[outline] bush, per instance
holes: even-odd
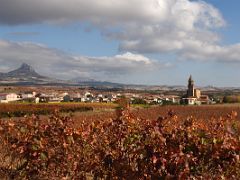
[[[197,119],[191,117],[181,121],[173,110],[166,111],[166,116],[162,116],[155,120],[141,119],[133,116],[127,108],[122,110],[121,115],[114,119],[87,121],[82,122],[79,128],[75,128],[72,119],[54,114],[50,116],[47,122],[41,121],[38,116],[34,116],[15,121],[11,120],[7,121],[0,121],[1,163],[1,172],[11,179],[83,179],[90,178],[95,179],[99,178],[110,179],[184,179],[190,178],[205,179],[240,179],[240,142],[239,138],[240,134],[239,122],[235,121],[237,113],[233,112],[225,119],[211,119],[211,121],[205,124]]]
[[[224,96],[223,99],[223,103],[240,103],[240,96]]]
[[[134,98],[136,99],[132,100],[132,104],[143,104],[144,105],[148,103],[143,99],[139,98]]]

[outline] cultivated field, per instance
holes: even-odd
[[[96,103],[43,103],[39,104],[23,103],[11,103],[9,104],[0,104],[0,116],[1,118],[10,117],[23,117],[27,115],[33,115],[31,114],[40,115],[49,115],[57,111],[57,112],[62,113],[72,113],[81,112],[94,111],[106,109],[113,109],[117,106],[116,104]]]
[[[234,110],[238,114],[235,118],[240,121],[240,104],[234,104],[232,105],[228,104],[226,105],[217,105],[195,106],[153,106],[149,108],[135,107],[131,107],[131,111],[130,112],[133,117],[152,120],[156,120],[157,119],[161,116],[167,116],[169,111],[177,115],[180,120],[180,121],[185,120],[191,117],[193,117],[199,120],[208,122],[212,119],[227,118]],[[75,124],[80,123],[80,125],[83,120],[86,121],[93,121],[97,119],[104,121],[110,118],[117,118],[117,114],[114,112],[109,111],[105,112],[103,111],[99,111],[101,112],[93,113],[75,113],[73,117]]]
[[[113,112],[114,107],[104,108],[89,112],[74,112],[70,117],[67,113],[51,112],[49,116],[44,116],[44,121],[39,116],[33,115],[20,118],[8,118],[0,121],[0,163],[0,179],[115,179],[240,179],[240,109],[239,105],[229,106],[170,106],[145,108],[139,107],[129,108],[123,104]]]

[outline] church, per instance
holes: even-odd
[[[199,89],[195,88],[194,82],[191,75],[190,76],[188,80],[188,87],[186,95],[182,98],[182,103],[185,104],[192,105],[209,104],[210,102],[209,97],[206,95],[201,95],[201,91]]]

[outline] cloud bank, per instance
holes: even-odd
[[[81,21],[88,21],[94,24],[104,25],[108,26],[108,25],[137,24],[151,24],[170,23],[185,29],[192,29],[195,23],[200,23],[206,27],[218,27],[223,25],[224,23],[220,14],[214,7],[202,1],[176,0],[121,0],[103,0],[99,1],[93,0],[68,0],[67,2],[64,0],[43,0],[39,1],[35,0],[2,0],[0,10],[0,23],[5,24],[13,25],[24,24],[42,23],[46,22],[51,23],[59,23]]]
[[[39,1],[35,0],[2,0],[0,8],[0,24],[13,26],[25,24],[37,24],[46,23],[56,25],[61,24],[81,23],[86,24],[101,31],[102,35],[110,39],[119,41],[119,52],[131,52],[135,54],[146,54],[151,53],[164,54],[173,53],[181,59],[194,60],[236,61],[240,61],[240,48],[239,44],[235,44],[226,46],[221,45],[221,39],[220,35],[216,33],[216,29],[224,27],[226,23],[220,12],[215,7],[210,4],[200,0],[105,0],[98,1],[94,0],[62,0],[43,0]],[[113,59],[117,62],[121,62],[121,65],[125,67],[136,63],[143,63],[148,61],[131,61],[130,54],[124,54],[130,57],[121,57],[129,61],[119,61],[120,56],[99,58],[91,57],[91,62],[100,61],[99,66]],[[79,61],[79,57],[73,58],[69,66],[75,61]],[[118,72],[116,67],[112,67],[107,70],[115,69]],[[45,54],[50,52],[43,47],[41,47],[46,50]],[[85,57],[80,57],[84,63]]]
[[[43,75],[47,75],[52,77],[64,79],[69,79],[78,77],[91,77],[96,78],[113,79],[117,76],[128,76],[131,74],[140,73],[154,70],[158,70],[161,68],[165,68],[171,65],[168,63],[164,64],[148,58],[144,56],[138,54],[134,54],[129,52],[111,57],[97,57],[77,56],[69,54],[57,49],[53,49],[41,44],[38,44],[26,42],[18,43],[4,40],[0,40],[0,60],[1,66],[0,71],[5,72],[16,68],[16,64],[20,65],[20,64],[24,62],[29,64],[33,66],[37,71]]]

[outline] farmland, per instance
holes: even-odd
[[[143,119],[156,120],[158,117],[163,116],[167,116],[167,114],[170,110],[175,114],[176,114],[181,121],[191,117],[193,117],[199,120],[208,122],[212,119],[227,118],[231,113],[233,111],[237,112],[238,114],[235,118],[240,121],[240,104],[236,104],[238,105],[225,105],[203,106],[153,106],[149,108],[136,107],[132,107],[131,110],[131,115],[135,117]],[[95,119],[99,119],[103,121],[104,121],[110,118],[117,118],[117,117],[116,113],[112,112],[103,113],[105,112],[101,113],[92,113],[88,114],[84,113],[77,113],[72,117],[77,126],[78,122],[80,125],[83,120],[94,121]]]
[[[9,104],[0,104],[0,117],[22,117],[26,115],[32,115],[30,114],[41,115],[48,115],[53,113],[57,111],[61,113],[69,113],[82,112],[91,111],[99,109],[112,109],[117,105],[112,104],[90,103],[49,103],[38,104],[22,103],[11,103]]]
[[[240,106],[236,105],[196,106],[154,106],[149,108],[135,107],[129,108],[121,103],[116,112],[112,111],[117,106],[93,106],[96,111],[89,113],[76,111],[72,115],[55,111],[44,117],[46,121],[41,121],[41,116],[33,115],[17,118],[12,118],[1,120],[0,125],[1,154],[0,158],[1,166],[0,174],[1,178],[24,179],[126,179],[211,179],[240,179]],[[99,111],[101,109],[111,109],[111,111]]]

